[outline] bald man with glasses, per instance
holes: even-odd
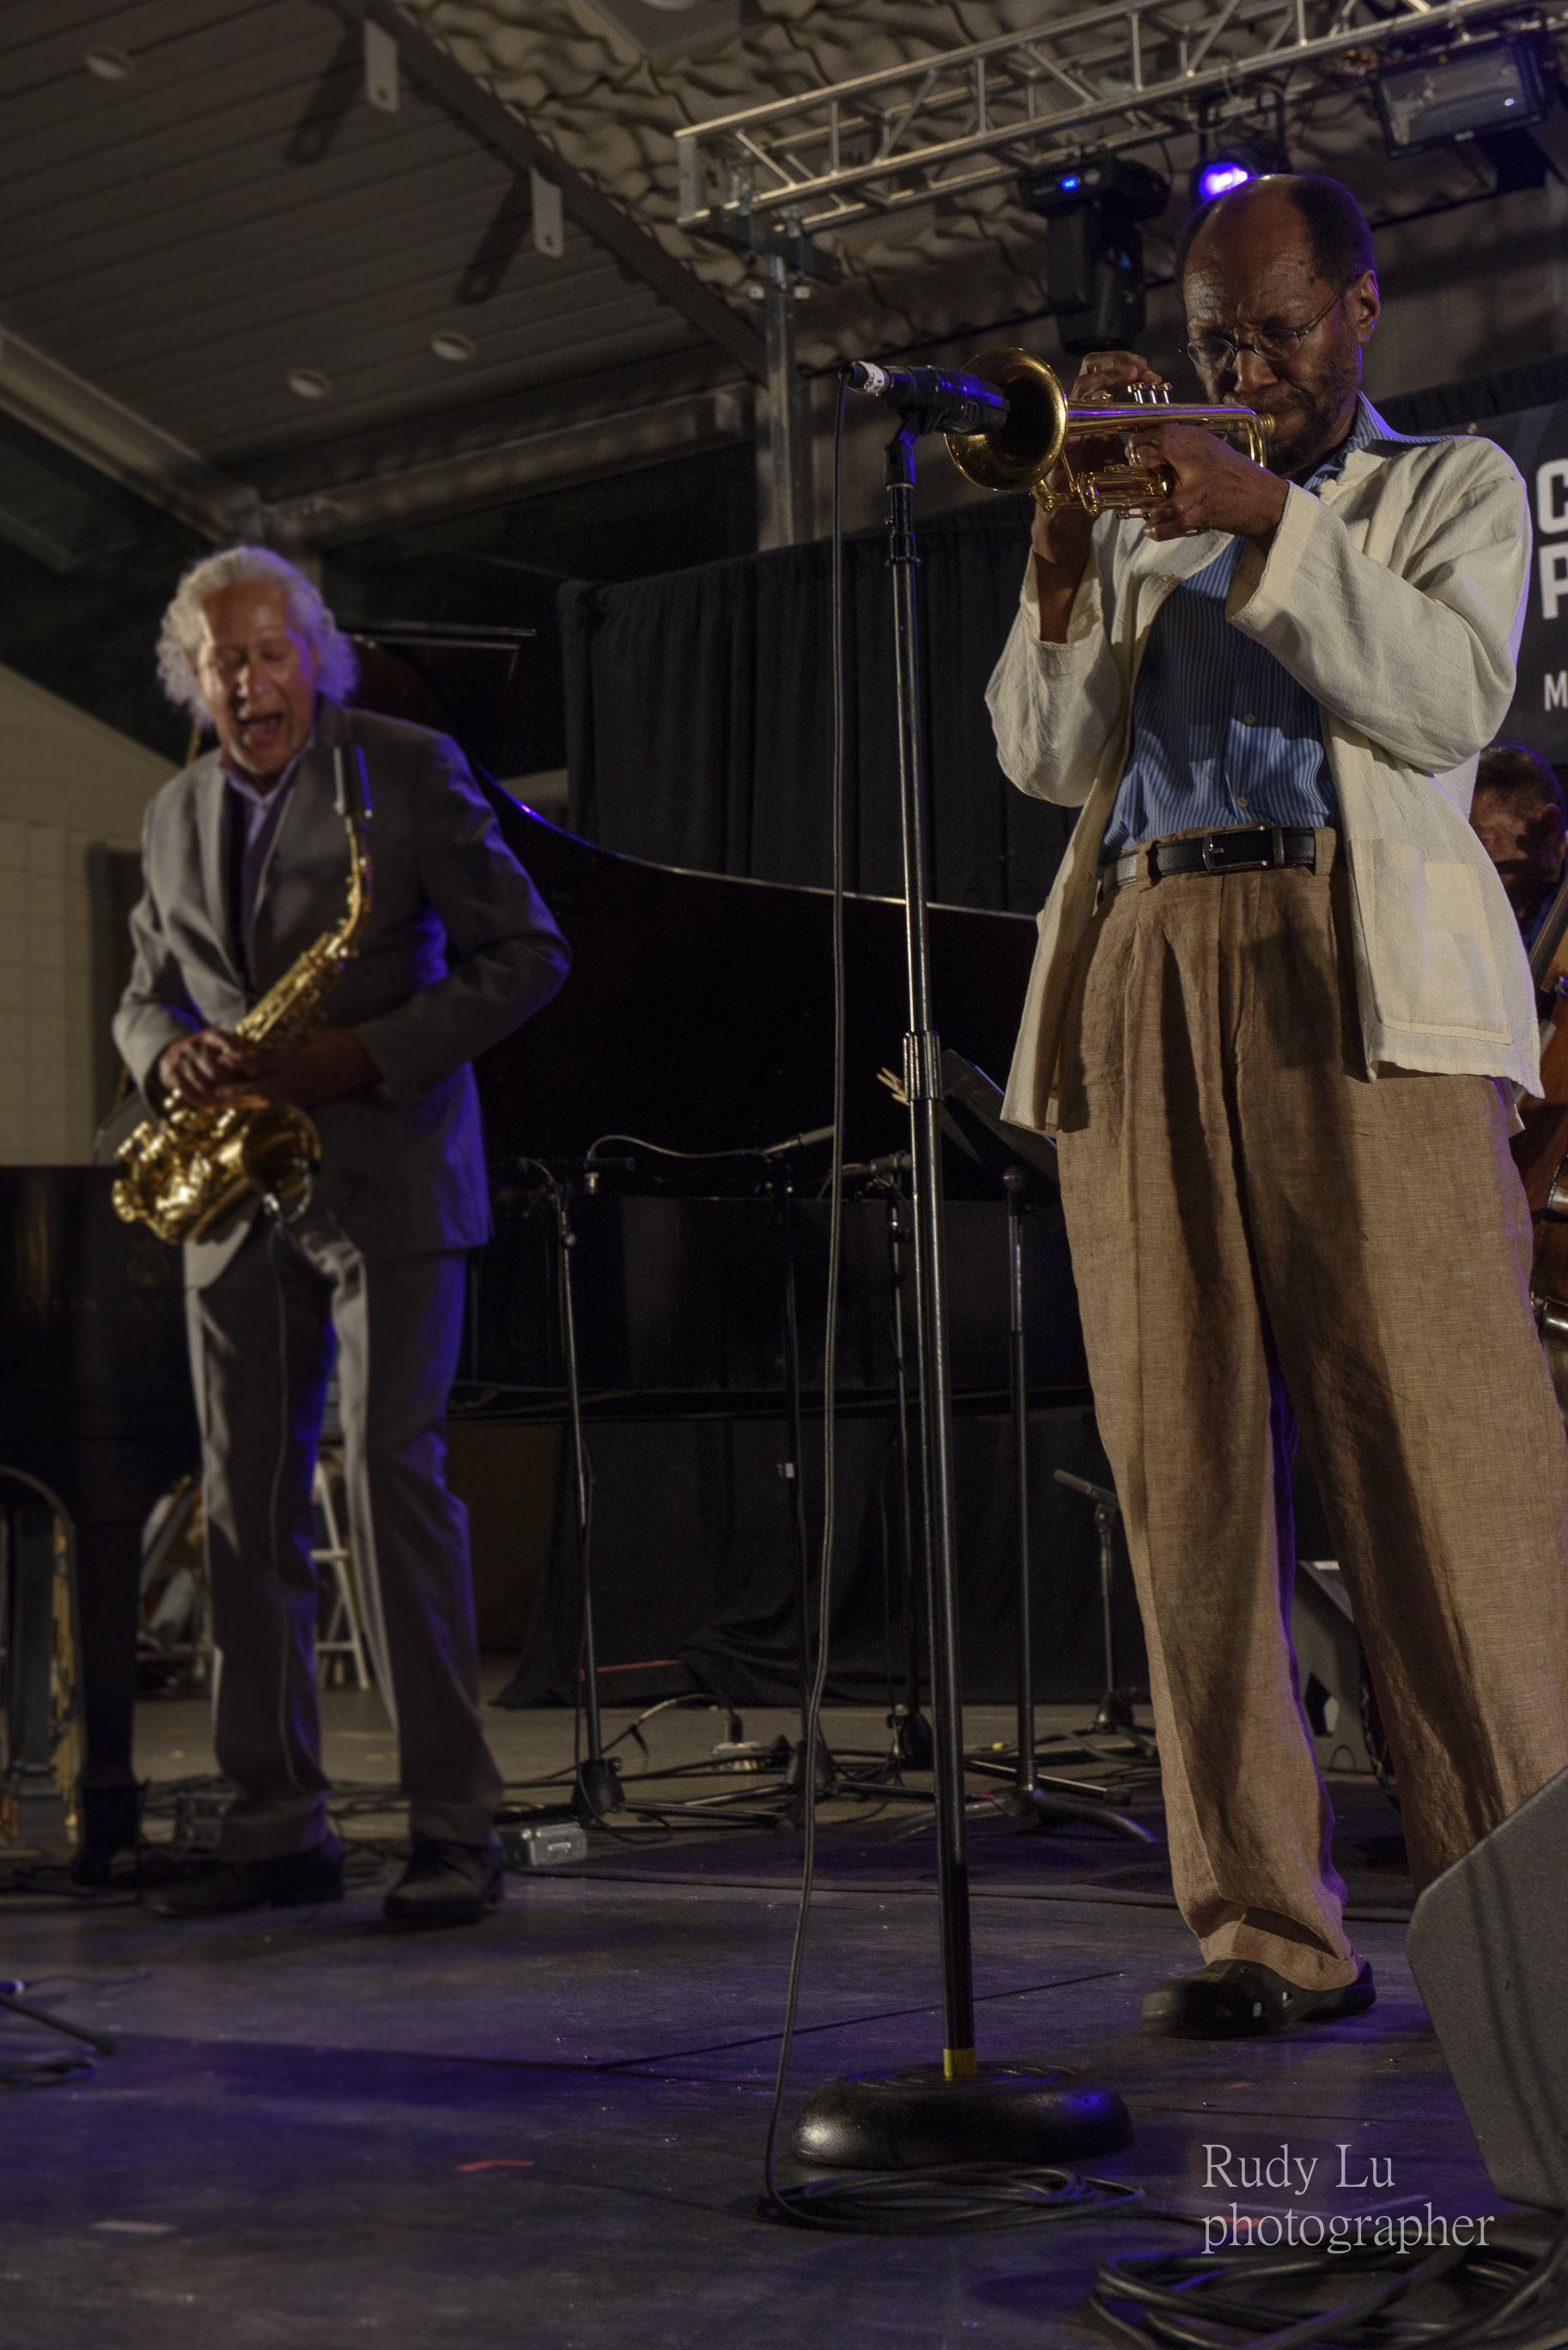
[[[1251,2037],[1349,2017],[1373,2003],[1372,1975],[1345,1934],[1330,1807],[1305,1721],[1287,1627],[1294,1562],[1288,1471],[1299,1429],[1319,1481],[1396,1761],[1413,1876],[1421,1887],[1568,1763],[1568,1451],[1528,1304],[1530,1221],[1507,1148],[1512,1086],[1537,1080],[1534,1001],[1512,911],[1468,817],[1477,761],[1509,707],[1530,549],[1523,484],[1505,455],[1480,436],[1415,442],[1393,432],[1358,390],[1379,303],[1370,233],[1349,192],[1323,178],[1254,181],[1196,213],[1177,256],[1194,362],[1207,401],[1251,407],[1271,421],[1268,464],[1154,411],[1136,452],[1173,484],[1147,523],[1040,513],[1019,615],[989,691],[1002,767],[1023,789],[1083,809],[1047,907],[1009,1091],[1008,1117],[1059,1135],[1063,1190],[1101,1430],[1116,1471],[1146,1631],[1177,1892],[1206,1963],[1145,1999],[1145,2029],[1185,2037]],[[1089,358],[1071,397],[1085,405],[1156,378],[1134,353]]]

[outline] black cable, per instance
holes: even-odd
[[[635,1135],[610,1132],[598,1136],[590,1145],[585,1159],[591,1161],[597,1157],[603,1143],[611,1141],[629,1143],[659,1156],[674,1159],[703,1163],[732,1159],[768,1159],[798,1143],[809,1144],[814,1138],[806,1135],[787,1138],[779,1143],[766,1147],[742,1146],[699,1151],[674,1149]],[[815,1139],[826,1139],[826,1135]]]
[[[831,2177],[785,2190],[780,2215],[795,2224],[849,2232],[896,2235],[971,2232],[1057,2218],[1109,2216],[1142,2200],[1141,2189],[1116,2182],[1087,2178],[1057,2168],[1000,2164],[967,2164],[912,2172],[867,2172],[852,2178]]]
[[[89,2056],[72,2054],[0,2061],[0,2088],[28,2090],[57,2085],[90,2076],[97,2068]],[[15,1981],[0,1984],[0,2010],[85,2043],[101,2056],[117,2053],[114,2038],[71,2022],[23,1999],[24,1982]]]
[[[1177,2350],[1380,2350],[1405,2341],[1426,2350],[1561,2350],[1568,2341],[1568,2225],[1562,2225],[1538,2257],[1500,2247],[1445,2245],[1407,2251],[1347,2247],[1337,2252],[1301,2251],[1273,2258],[1253,2247],[1228,2252],[1116,2256],[1102,2264],[1086,2304],[1101,2334],[1144,2350],[1151,2340]],[[1447,2295],[1490,2296],[1447,2322],[1404,2308],[1403,2303],[1436,2284]],[[1301,2314],[1302,2296],[1331,2279],[1340,2291],[1354,2279],[1363,2287],[1332,2306]]]

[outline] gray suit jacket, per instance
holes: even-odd
[[[164,1047],[199,1026],[230,1027],[345,910],[348,868],[346,830],[335,806],[334,746],[340,747],[350,793],[358,791],[358,749],[363,749],[371,806],[367,833],[373,868],[373,912],[358,955],[347,965],[326,1003],[327,1020],[359,1036],[381,1074],[381,1084],[316,1108],[324,1160],[306,1213],[310,1224],[340,1232],[369,1257],[468,1248],[487,1239],[491,1226],[480,1111],[470,1061],[554,997],[566,979],[570,952],[452,741],[418,727],[320,702],[312,744],[296,775],[262,876],[252,933],[253,997],[245,995],[230,934],[223,858],[225,782],[214,750],[166,784],[148,809],[143,836],[144,894],[131,918],[134,966],[113,1025],[117,1045],[144,1090]],[[233,1258],[256,1211],[248,1205],[185,1254],[187,1282],[202,1287]]]

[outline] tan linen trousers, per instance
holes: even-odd
[[[1388,1071],[1368,1081],[1356,1020],[1349,892],[1333,832],[1321,832],[1318,868],[1140,879],[1105,896],[1080,951],[1064,1049],[1060,1159],[1066,1217],[1101,1432],[1116,1475],[1147,1639],[1176,1892],[1206,1960],[1258,1959],[1305,1988],[1338,1986],[1356,1972],[1331,1853],[1333,1817],[1303,1716],[1287,1629],[1294,1559],[1285,1471],[1296,1417],[1321,1489],[1396,1762],[1414,1881],[1424,1886],[1568,1762],[1568,1446],[1527,1301],[1530,1226],[1494,1080]]]

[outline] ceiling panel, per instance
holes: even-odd
[[[122,182],[175,152],[182,159],[219,158],[259,137],[284,140],[310,120],[325,76],[332,75],[332,96],[345,101],[344,126],[360,78],[358,40],[323,6],[261,0],[261,5],[182,36],[138,59],[135,74],[124,82],[105,83],[86,70],[78,54],[57,78],[36,88],[18,91],[8,69],[0,103],[0,173],[5,181],[26,182],[40,173],[69,172],[71,185],[86,192]],[[124,47],[110,10],[100,46]],[[279,21],[285,15],[297,20],[281,40]],[[201,0],[194,0],[190,16],[210,13]],[[375,117],[394,130],[400,117]]]
[[[677,311],[571,224],[560,260],[536,254],[513,171],[404,76],[400,111],[387,116],[365,101],[358,26],[321,0],[135,0],[128,6],[8,0],[0,27],[0,324],[231,472],[287,450],[291,480],[308,483],[311,443],[338,477],[357,434],[374,443],[379,466],[394,463],[400,427],[422,463],[441,453],[441,421],[450,416],[453,446],[515,436],[530,413],[546,430],[575,382],[612,376],[619,388],[649,369],[649,397],[733,380],[738,370]],[[82,62],[93,47],[123,48],[137,70],[119,84],[96,80]],[[431,335],[456,329],[477,346],[473,359],[453,366],[431,353]],[[331,380],[330,397],[307,404],[287,388],[287,373],[303,366]]]

